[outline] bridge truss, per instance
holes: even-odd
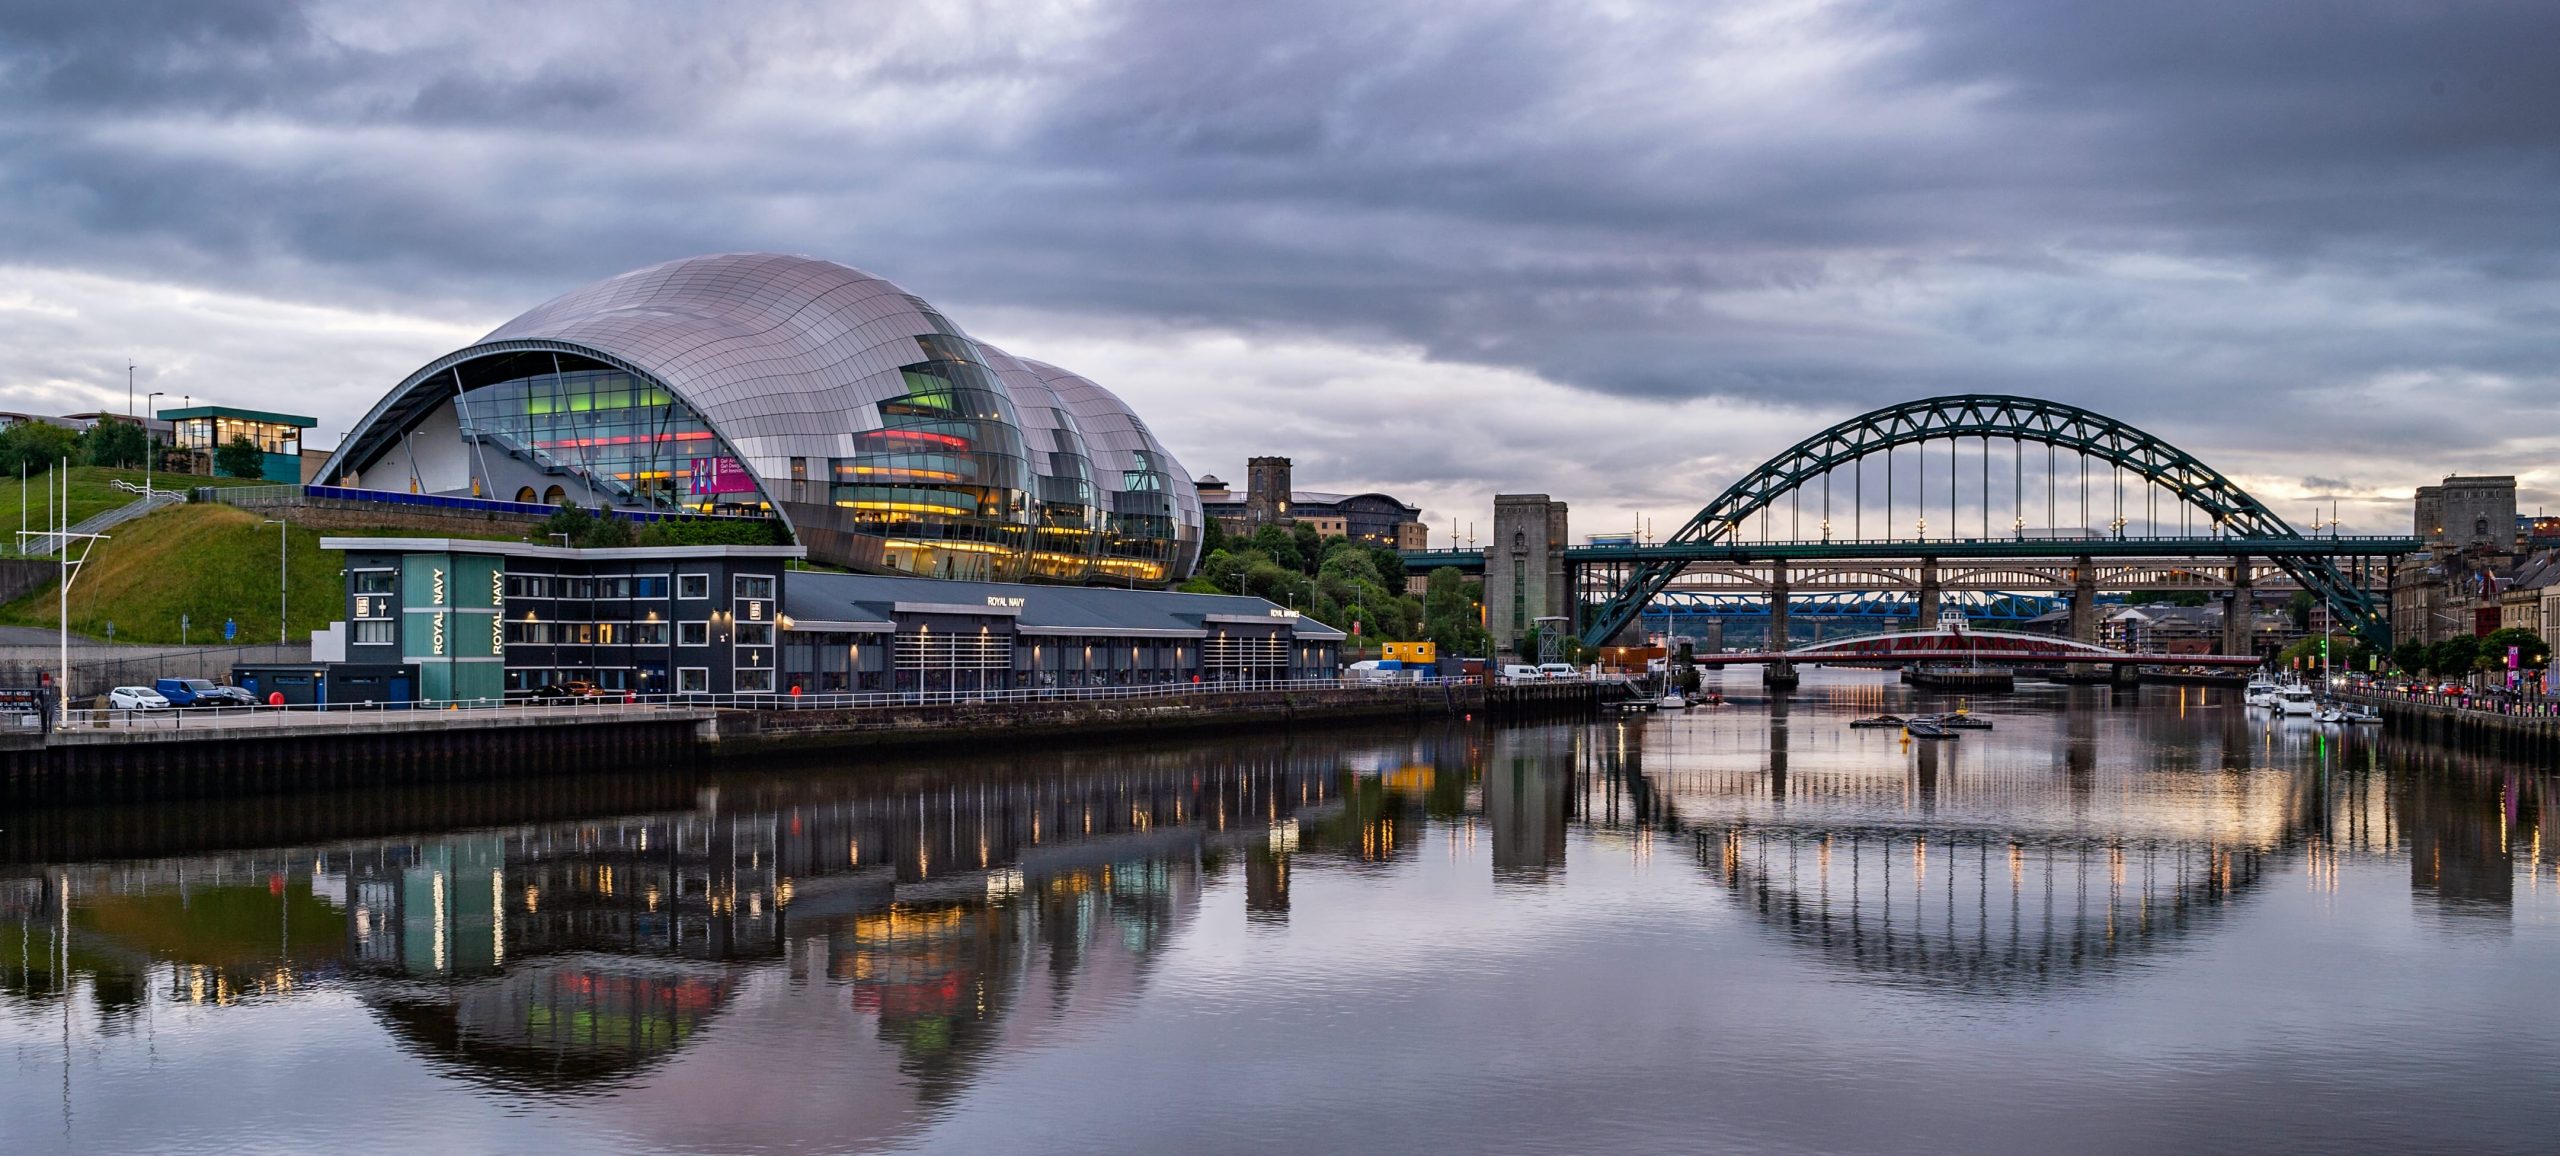
[[[1620,632],[1697,563],[1775,557],[1783,551],[1917,558],[2014,556],[2031,550],[2072,560],[2076,569],[2098,556],[2129,557],[2127,485],[2151,505],[2150,523],[2157,536],[2159,496],[2168,495],[2183,530],[2150,550],[2151,556],[2265,558],[2329,607],[2340,622],[2376,645],[2388,645],[2388,616],[2374,591],[2371,560],[2410,549],[2405,539],[2371,539],[2369,554],[2350,555],[2343,540],[2307,537],[2224,476],[2187,453],[2136,427],[2075,406],[2014,395],[1952,395],[1902,403],[1861,414],[1803,440],[1740,478],[1660,545],[1615,547],[1625,558],[1600,558],[1601,550],[1583,551],[1576,620],[1584,642],[1597,646]],[[1864,461],[1884,457],[1884,515],[1889,535],[1900,512],[1892,456],[1905,449],[1921,454],[1918,482],[1908,507],[1916,512],[1916,537],[1883,552],[1864,542],[1835,542],[1832,503],[1835,473],[1849,469],[1853,538],[1862,538],[1867,499]],[[2081,460],[2076,502],[2081,515],[2070,541],[2028,539],[2027,447],[2044,445],[2045,535],[2055,537],[2063,509],[2054,452],[2067,450]],[[1979,441],[1980,535],[1956,537],[1957,496],[1964,471],[1960,442]],[[1993,443],[2010,442],[2012,520],[2004,535],[1992,532]],[[1927,446],[1946,445],[1944,535],[1933,540],[1928,527],[1930,461]],[[2104,462],[2112,476],[2111,514],[2102,531],[2090,528],[2090,461]],[[1791,541],[1775,549],[1745,543],[1746,522],[1759,516],[1764,544],[1781,499],[1790,499]],[[1803,538],[1805,498],[1818,494],[1819,541]],[[2340,565],[2342,556],[2364,558],[2362,581]],[[2088,586],[2090,579],[2074,572],[2068,585]],[[1596,597],[1581,597],[1585,586],[1598,586]]]

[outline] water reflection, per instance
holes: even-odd
[[[169,812],[106,809],[14,816],[0,834],[0,1036],[16,1048],[0,1109],[34,1111],[35,1072],[58,1063],[63,1146],[116,1148],[118,1116],[148,1121],[162,1085],[114,1066],[168,1014],[271,1055],[294,1053],[258,1031],[343,1007],[366,1026],[360,1040],[433,1075],[406,1107],[433,1112],[454,1093],[506,1106],[514,1142],[559,1119],[641,1148],[862,1148],[916,1141],[1044,1055],[1145,1026],[1173,1051],[1208,1046],[1163,1024],[1265,984],[1338,994],[1378,984],[1359,955],[1311,963],[1303,952],[1356,933],[1365,951],[1424,971],[1473,969],[1429,998],[1462,1005],[1496,956],[1455,944],[1471,932],[1513,954],[1590,951],[1570,972],[1612,962],[1632,932],[1614,916],[1762,945],[1789,977],[1845,982],[1878,998],[2009,1008],[2102,995],[2256,919],[2289,885],[2328,895],[2359,864],[2444,931],[2513,933],[2518,906],[2560,898],[2541,834],[2558,804],[2534,769],[2249,716],[2203,697],[2070,692],[1982,707],[1999,729],[1940,744],[1845,728],[1849,716],[1905,705],[1897,692],[1813,681],[1792,700],[1582,725],[1345,735],[836,769],[555,782],[504,803],[425,792],[340,800],[332,820],[225,810],[212,829],[169,836],[184,853],[134,854],[177,826]],[[1361,1032],[1315,1047],[1270,1019],[1212,1017],[1219,1055],[1308,1049],[1289,1071],[1337,1073]],[[299,1146],[362,1143],[359,1132],[295,1133]],[[1691,951],[1669,964],[1684,988],[1707,966]],[[1250,1092],[1213,1082],[1186,1090],[1205,1103]]]

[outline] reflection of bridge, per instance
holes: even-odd
[[[2095,616],[2087,611],[2099,589],[2252,591],[2270,568],[2333,608],[2340,622],[2377,643],[2387,643],[2387,559],[2421,547],[2414,537],[2305,536],[2218,472],[2153,435],[2085,409],[2023,397],[1966,395],[1924,399],[1864,413],[1808,438],[1748,473],[1660,544],[1615,543],[1566,548],[1560,561],[1577,631],[1589,645],[1611,641],[1668,590],[1751,590],[1782,606],[1795,590],[1916,590],[1916,622],[1934,622],[1938,595],[1951,588],[2066,591],[2073,605],[2073,638],[2094,640]],[[1486,570],[1486,551],[1410,553],[1407,567]],[[1867,540],[1862,527],[1878,496],[1886,535],[1900,534],[1906,511],[1912,537]],[[2226,622],[2225,653],[2245,653],[2247,629],[2235,614]],[[2077,519],[2064,520],[2064,492],[2074,491]],[[1495,549],[1526,558],[1525,542],[1504,542]],[[1786,614],[1775,613],[1772,634],[1785,638]],[[1934,508],[1947,515],[1933,536],[1929,519]],[[2031,464],[2030,443],[2044,445],[2043,462]],[[2065,451],[2077,466],[2076,479],[2057,456]],[[2099,504],[2091,503],[2094,461]],[[2034,503],[2030,474],[2045,500]],[[1994,510],[2009,514],[1995,532]],[[1943,471],[1931,460],[1943,445]]]
[[[1697,664],[1709,666],[1796,662],[1934,662],[2021,665],[2083,664],[2121,666],[2144,665],[2189,665],[2255,667],[2261,661],[2253,656],[2181,655],[2124,652],[2095,645],[2047,636],[2001,631],[1941,629],[1868,635],[1816,643],[1779,652],[1747,652],[1698,655]]]
[[[2199,728],[2177,719],[2073,711],[2056,717],[2049,758],[2017,740],[2034,717],[2004,718],[1996,738],[1958,748],[1877,737],[1841,745],[1827,740],[1846,714],[1798,709],[1779,698],[1764,719],[1715,715],[1724,742],[1646,748],[1656,728],[1632,728],[1594,750],[1583,813],[1633,836],[1683,838],[1700,872],[1782,940],[1863,979],[1975,995],[1993,995],[2102,975],[2117,965],[2189,943],[2268,877],[2289,850],[2324,838],[2328,812],[2351,800],[2324,798],[2325,780],[2297,769],[2234,773],[2255,766],[2261,732],[2238,710]],[[1789,756],[1807,722],[1819,723],[1827,738]],[[2136,760],[2130,751],[2190,749],[2174,760]],[[1749,754],[1748,739],[1765,725],[1765,751]]]

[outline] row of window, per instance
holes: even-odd
[[[710,574],[596,576],[505,573],[503,590],[506,598],[590,600],[640,598],[663,599],[668,597],[671,577],[676,598],[683,600],[709,600],[712,596]],[[361,569],[350,573],[350,592],[357,595],[387,595],[396,592],[397,571],[389,569]],[[740,574],[732,577],[735,596],[742,599],[773,599],[777,585],[773,575]]]
[[[708,647],[711,643],[708,621],[660,622],[566,622],[508,621],[504,640],[510,645],[597,645],[668,646],[671,624],[675,646],[683,647]],[[733,640],[739,647],[769,647],[775,644],[774,623],[736,622]]]

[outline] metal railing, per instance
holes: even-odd
[[[475,721],[503,711],[511,717],[554,717],[566,720],[600,720],[611,717],[638,718],[670,713],[689,714],[712,710],[816,710],[1113,700],[1144,700],[1310,690],[1368,690],[1475,685],[1480,678],[1462,676],[1442,679],[1388,681],[1341,677],[1105,686],[850,692],[793,695],[788,693],[712,694],[603,694],[554,699],[486,698],[405,702],[151,708],[74,708],[61,729],[145,728],[170,730],[308,726],[406,716],[426,727],[428,720]]]
[[[2398,702],[2507,717],[2546,719],[2560,719],[2560,700],[2483,692],[2450,694],[2441,692],[2352,690],[2336,691],[2336,698],[2375,705]]]

